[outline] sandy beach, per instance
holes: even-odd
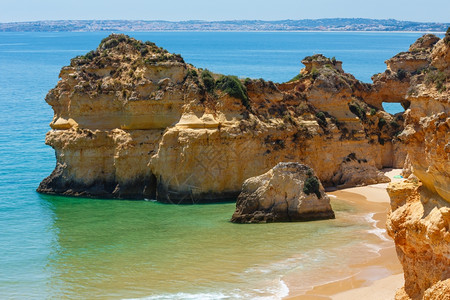
[[[368,222],[373,222],[374,228],[371,232],[378,236],[380,248],[377,257],[368,259],[366,263],[362,264],[349,265],[348,268],[352,270],[353,275],[340,280],[317,286],[306,292],[299,294],[292,293],[287,299],[296,299],[301,300],[312,299],[334,299],[338,300],[359,299],[373,300],[386,299],[394,299],[395,293],[404,283],[402,268],[397,258],[394,243],[387,235],[385,230],[385,226],[390,199],[386,191],[387,184],[377,184],[368,186],[350,188],[328,192],[332,198],[336,197],[342,200],[348,201],[373,213],[373,218]],[[404,179],[393,178],[401,173],[401,169],[389,169],[384,172],[393,181],[400,181]]]

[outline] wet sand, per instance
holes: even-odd
[[[386,191],[387,184],[378,184],[370,186],[357,187],[339,190],[327,193],[333,198],[335,197],[355,204],[360,208],[373,214],[372,218],[368,222],[373,222],[374,228],[373,233],[378,236],[379,244],[380,248],[375,258],[368,258],[367,262],[347,266],[353,275],[340,280],[321,285],[315,286],[310,290],[299,294],[295,292],[295,283],[291,281],[289,285],[291,293],[286,299],[304,300],[309,299],[313,300],[318,299],[334,299],[338,300],[359,299],[372,300],[387,299],[394,299],[395,293],[404,284],[402,269],[396,255],[394,243],[388,236],[385,231],[385,226],[388,210],[389,212],[389,197]],[[390,177],[392,181],[402,181],[393,177],[400,174],[401,170],[395,169],[393,170],[386,170],[385,174]]]

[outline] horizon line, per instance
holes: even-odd
[[[252,19],[239,19],[217,20],[208,20],[192,19],[172,21],[168,20],[156,19],[148,19],[150,20],[142,19],[48,19],[38,20],[16,21],[0,22],[0,24],[22,23],[45,22],[61,22],[76,21],[80,22],[97,21],[116,21],[139,22],[163,22],[172,23],[195,22],[215,23],[226,22],[237,22],[241,21],[264,22],[296,21],[306,21],[329,20],[361,20],[384,21],[396,21],[400,22],[423,23],[446,24],[450,24],[450,22],[430,21],[419,21],[403,20],[391,18],[382,19],[376,18],[366,18],[356,17],[352,18],[332,17],[334,18],[298,19],[278,19],[274,20]]]

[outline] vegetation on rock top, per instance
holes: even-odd
[[[337,129],[341,131],[343,139],[351,139],[371,136],[376,135],[379,141],[389,140],[389,134],[401,130],[401,126],[390,117],[378,113],[377,109],[364,103],[362,94],[370,91],[370,85],[359,82],[352,75],[343,72],[340,61],[318,54],[306,57],[302,62],[310,65],[294,78],[300,81],[290,90],[279,90],[280,85],[261,79],[240,79],[236,76],[215,74],[206,69],[198,69],[191,65],[185,63],[179,55],[173,54],[151,42],[142,42],[123,34],[112,34],[101,41],[98,48],[72,60],[71,67],[77,67],[76,77],[78,82],[77,90],[87,92],[93,97],[98,93],[119,95],[120,101],[150,100],[171,97],[168,93],[179,88],[185,93],[198,93],[198,104],[213,110],[217,109],[217,103],[228,100],[220,98],[224,93],[239,100],[246,109],[242,111],[244,118],[241,123],[241,131],[258,127],[276,117],[281,121],[277,126],[292,131],[292,140],[298,142],[314,134],[330,135]],[[364,131],[346,128],[345,122],[339,122],[332,112],[317,108],[307,103],[308,92],[315,92],[319,91],[332,94],[343,93],[348,100],[348,109],[361,119]],[[165,65],[170,68],[165,62],[174,62],[179,63],[181,77],[177,82],[150,74],[160,74],[159,67]],[[282,97],[275,101],[258,99],[253,96],[262,94],[272,97]],[[320,127],[317,132],[308,128],[309,121],[316,121]],[[278,137],[273,137],[274,150],[281,148]],[[398,80],[402,75],[401,71],[396,74]],[[250,119],[249,113],[254,114]]]
[[[206,70],[203,70],[201,74],[201,78],[203,82],[203,86],[204,85],[207,92],[212,93],[214,92],[215,84],[215,80],[212,74],[209,70],[205,69]]]
[[[450,45],[450,27],[448,27],[448,28],[445,35],[444,40],[444,42],[448,45]]]
[[[250,106],[249,105],[246,87],[241,82],[238,77],[229,75],[225,76],[226,75],[222,75],[216,82],[215,87],[216,85],[216,88],[228,94],[233,97],[241,100],[243,105],[246,107]]]
[[[184,63],[183,58],[178,54],[172,54],[162,48],[157,46],[152,42],[143,42],[130,37],[124,34],[111,34],[111,35],[103,39],[96,50],[93,50],[84,55],[77,56],[71,60],[71,66],[78,66],[90,63],[95,61],[99,62],[100,58],[105,58],[113,52],[124,54],[127,53],[132,53],[136,54],[144,59],[145,63],[152,64],[159,62],[168,61]]]
[[[327,57],[322,54],[316,54],[314,55],[305,57],[303,61],[310,62],[320,62],[324,64],[330,64],[334,65],[338,62],[337,61],[335,57],[333,57],[331,59]]]
[[[315,175],[314,177],[311,171],[308,171],[307,175],[308,175],[304,183],[303,192],[308,195],[312,194],[313,192],[319,199],[321,198],[320,189],[320,185],[319,181]]]
[[[429,85],[434,84],[435,88],[440,92],[442,92],[446,90],[446,88],[445,84],[448,80],[450,76],[447,74],[439,70],[430,68],[431,69],[426,70],[425,72],[426,74],[424,79],[425,83]]]

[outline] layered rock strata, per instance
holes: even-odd
[[[304,221],[326,219],[333,219],[335,216],[330,204],[330,199],[325,192],[323,187],[311,168],[300,163],[280,163],[264,174],[247,179],[243,184],[242,191],[237,198],[236,209],[230,221],[237,223],[258,223],[292,221]]]
[[[399,136],[407,151],[407,162],[404,173],[409,176],[409,180],[399,183],[391,184],[388,189],[391,199],[391,211],[387,223],[387,231],[395,242],[398,256],[404,268],[405,286],[396,294],[396,299],[450,299],[450,126],[450,31],[442,41],[431,35],[427,35],[420,39],[406,52],[388,61],[388,70],[377,78],[392,78],[383,82],[378,82],[379,85],[403,86],[400,95],[409,106],[404,115],[405,127]]]
[[[112,35],[102,41],[97,49],[72,60],[70,66],[62,68],[57,86],[48,93],[46,100],[55,113],[45,142],[55,149],[57,163],[54,172],[40,184],[38,191],[56,194],[135,199],[154,198],[164,202],[179,203],[213,202],[236,197],[246,179],[266,172],[281,161],[297,161],[311,166],[324,185],[341,185],[364,184],[385,181],[382,176],[370,180],[360,171],[403,166],[404,158],[396,134],[402,130],[402,114],[393,116],[383,111],[374,98],[372,85],[362,83],[343,71],[341,62],[318,55],[304,58],[305,67],[293,81],[282,84],[215,74],[185,63],[179,55],[171,54],[150,42],[143,43],[123,35]],[[358,168],[345,168],[349,156],[355,157],[361,162]],[[350,169],[351,177],[338,174]]]

